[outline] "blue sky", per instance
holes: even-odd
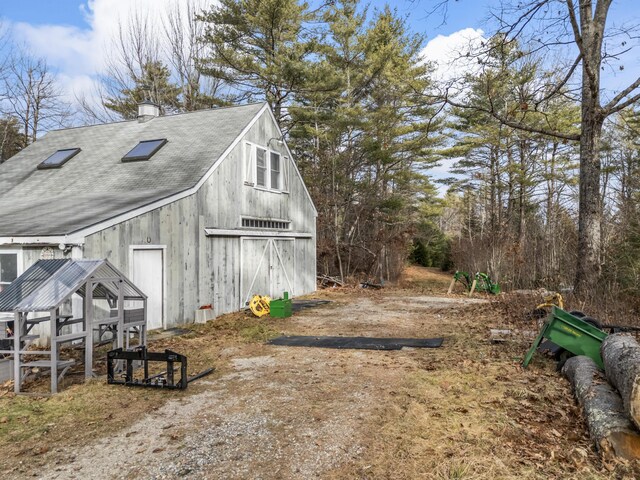
[[[72,100],[79,96],[95,96],[97,74],[104,70],[111,51],[109,44],[116,36],[119,21],[131,16],[133,10],[148,16],[161,28],[162,21],[160,17],[167,9],[173,9],[177,4],[183,7],[187,0],[32,0],[13,1],[0,2],[0,15],[4,20],[4,26],[10,28],[15,42],[26,47],[36,56],[44,57],[52,69],[58,73],[67,97]],[[430,53],[436,58],[446,49],[451,35],[461,37],[458,32],[467,30],[477,37],[482,33],[477,30],[486,14],[485,2],[468,0],[459,1],[451,0],[446,17],[440,11],[429,15],[429,10],[433,8],[434,0],[416,0],[393,3],[399,14],[407,18],[410,28],[415,32],[424,35],[426,41],[437,40],[437,47]],[[384,0],[371,0],[369,10],[385,8]],[[210,4],[209,0],[188,0],[206,8]]]
[[[429,0],[386,2],[379,0],[370,1],[371,8],[381,8],[387,3],[392,4],[402,16],[406,15],[415,32],[426,34],[430,37],[440,34],[445,35],[469,27],[480,27],[482,18],[486,16],[486,2],[474,0],[451,1],[448,8],[448,16],[443,24],[443,17],[440,13],[428,14],[436,2]],[[87,9],[87,1],[72,0],[29,0],[15,1],[6,0],[0,4],[0,15],[13,22],[22,22],[37,25],[50,24],[74,26],[87,29],[88,25],[85,20],[85,13]]]
[[[59,71],[74,89],[88,89],[90,77],[103,66],[106,53],[105,43],[113,33],[118,18],[126,17],[132,8],[155,13],[164,6],[180,3],[187,0],[6,0],[0,3],[0,16],[4,18],[5,24],[13,28],[14,38],[20,43],[26,44],[33,52],[48,59],[50,66]],[[491,26],[486,23],[490,6],[499,4],[499,0],[448,0],[446,16],[442,10],[430,13],[442,0],[402,0],[389,3],[402,15],[406,17],[412,30],[425,36],[427,42],[437,40],[430,53],[435,56],[441,55],[450,42],[455,43],[460,30],[491,31]],[[615,0],[610,16],[613,23],[628,22],[640,26],[640,0]],[[613,77],[613,88],[637,77],[640,64],[640,54],[635,51],[632,56],[625,58],[625,70],[614,69],[606,73],[608,77]],[[370,9],[383,8],[386,2],[382,0],[370,0]],[[210,3],[206,0],[193,0],[206,6]]]

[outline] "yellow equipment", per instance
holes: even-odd
[[[262,317],[269,314],[270,310],[270,302],[271,300],[269,296],[256,295],[249,301],[249,307],[253,314],[258,317]]]
[[[528,315],[529,318],[537,320],[538,324],[542,325],[549,314],[552,311],[553,307],[557,307],[561,309],[565,308],[564,304],[564,300],[561,294],[556,292],[548,292],[543,297],[544,302],[536,306]]]
[[[544,297],[544,303],[540,304],[541,305],[536,306],[536,309],[543,309],[547,307],[552,307],[556,306],[564,310],[564,302],[563,298],[561,294],[556,292],[551,292],[550,294]]]

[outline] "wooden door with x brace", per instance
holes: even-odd
[[[295,238],[262,238],[243,237],[241,239],[240,308],[246,307],[250,299],[255,295],[268,295],[272,298],[281,298],[286,290],[292,297],[295,293]]]

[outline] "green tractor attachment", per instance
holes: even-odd
[[[600,348],[603,341],[607,336],[605,332],[588,322],[554,305],[544,326],[535,340],[532,346],[525,356],[522,365],[525,369],[531,361],[535,352],[545,339],[560,347],[570,354],[589,356],[602,369],[603,363],[600,353]]]
[[[489,293],[496,295],[500,293],[501,291],[500,285],[496,282],[494,283],[486,273],[478,272],[473,276],[467,272],[463,271],[455,271],[448,293],[450,294],[455,283],[459,282],[463,284],[465,288],[470,294],[474,291]]]

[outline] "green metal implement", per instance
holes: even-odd
[[[600,352],[600,347],[603,340],[607,337],[607,333],[557,307],[553,307],[551,312],[544,326],[534,342],[532,346],[525,356],[522,366],[526,368],[530,362],[536,350],[545,338],[575,355],[584,355],[589,357],[594,360],[597,365],[604,368]]]
[[[288,292],[284,292],[283,298],[281,299],[271,300],[270,305],[270,316],[277,318],[286,318],[292,316],[292,302],[290,298],[289,300]]]

